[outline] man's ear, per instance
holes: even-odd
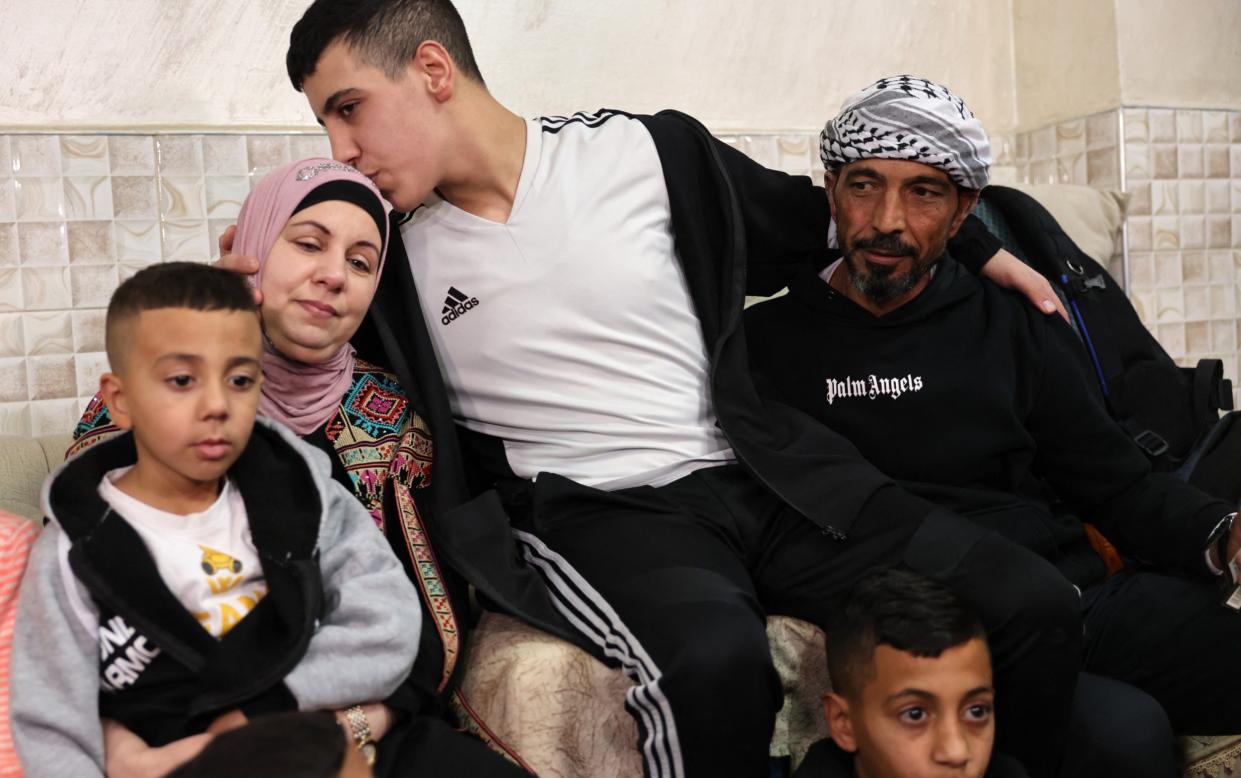
[[[851,753],[855,753],[858,747],[853,727],[852,717],[848,701],[838,693],[832,692],[826,692],[822,698],[825,715],[831,737],[842,750]]]
[[[124,391],[123,382],[119,376],[111,372],[107,372],[100,377],[100,394],[107,407],[113,423],[121,429],[132,429],[132,421],[127,408],[127,397]]]
[[[949,233],[949,237],[955,236],[961,224],[968,215],[973,209],[979,200],[980,190],[972,189],[958,188],[958,201],[957,208],[952,221]]]
[[[423,80],[431,97],[438,102],[445,102],[453,96],[455,90],[456,68],[452,58],[441,44],[433,40],[427,40],[420,44],[412,58],[411,67]]]

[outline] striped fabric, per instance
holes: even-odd
[[[15,515],[0,511],[0,778],[10,778],[22,775],[9,726],[9,675],[12,641],[17,605],[18,586],[24,571],[30,550],[37,534],[36,523]]]

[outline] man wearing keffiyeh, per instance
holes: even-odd
[[[746,311],[746,333],[753,365],[771,398],[810,415],[854,444],[863,456],[903,488],[1040,557],[1056,569],[1039,587],[1074,586],[1084,626],[1079,651],[1070,647],[1043,665],[1038,684],[997,666],[997,750],[1020,758],[1033,775],[1167,777],[1178,773],[1172,733],[1223,734],[1241,731],[1241,681],[1233,669],[1241,619],[1220,605],[1213,576],[1241,552],[1241,523],[1234,521],[1236,507],[1172,477],[1152,473],[1147,458],[1108,414],[1072,329],[1057,317],[1044,317],[964,269],[947,245],[987,185],[991,156],[987,135],[961,99],[934,82],[903,75],[880,80],[846,101],[821,134],[821,153],[840,252],[807,264],[789,283],[789,294]],[[1037,624],[1041,615],[1012,616],[1032,594],[993,574],[946,581],[978,613],[989,631],[998,619]],[[922,744],[926,765],[958,764],[965,758],[932,728],[900,729],[909,709],[934,721],[935,713],[890,701],[867,722],[873,735],[889,723],[894,743]],[[1112,577],[1085,534],[1087,520],[1130,560]],[[1057,729],[1043,717],[1052,710],[1067,727],[1063,749],[1044,735],[1041,754],[1027,751],[1029,731]],[[861,754],[865,746],[838,739],[843,749]],[[904,758],[900,776],[940,774],[912,771]],[[988,634],[997,657],[1004,642]]]

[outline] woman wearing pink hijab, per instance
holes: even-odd
[[[240,211],[233,248],[261,260],[254,282],[262,294],[261,315],[265,337],[260,413],[282,423],[330,455],[334,477],[352,491],[369,511],[421,593],[423,624],[417,661],[408,682],[388,700],[363,707],[372,734],[383,734],[375,774],[525,775],[475,740],[454,732],[442,717],[461,651],[457,604],[464,593],[457,577],[447,578],[430,545],[414,493],[430,482],[432,449],[429,431],[392,373],[357,357],[349,342],[361,324],[377,288],[389,237],[386,209],[378,191],[369,180],[353,168],[330,159],[314,158],[295,162],[271,172],[254,187]],[[110,776],[145,775],[152,764],[166,772],[198,749],[160,753],[114,723],[108,727],[108,772]],[[75,430],[71,455],[116,432],[103,403],[95,397]]]

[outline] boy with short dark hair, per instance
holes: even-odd
[[[993,683],[989,651],[981,621],[948,589],[914,573],[892,568],[879,568],[859,579],[827,627],[828,667],[834,690],[824,695],[824,708],[832,738],[815,744],[800,767],[796,778],[919,778],[948,775],[970,778],[1026,775],[1016,762],[992,753],[995,731]]]
[[[145,268],[119,287],[107,311],[106,338],[111,371],[101,378],[101,391],[115,423],[129,432],[95,445],[62,465],[44,483],[43,506],[49,522],[37,543],[22,585],[13,654],[12,717],[14,736],[27,776],[103,775],[105,761],[100,717],[116,720],[154,747],[203,732],[214,720],[289,710],[337,709],[387,698],[407,676],[416,656],[420,623],[417,594],[368,514],[353,495],[333,480],[326,456],[267,419],[255,425],[263,339],[251,292],[237,275],[203,265],[172,263]]]

